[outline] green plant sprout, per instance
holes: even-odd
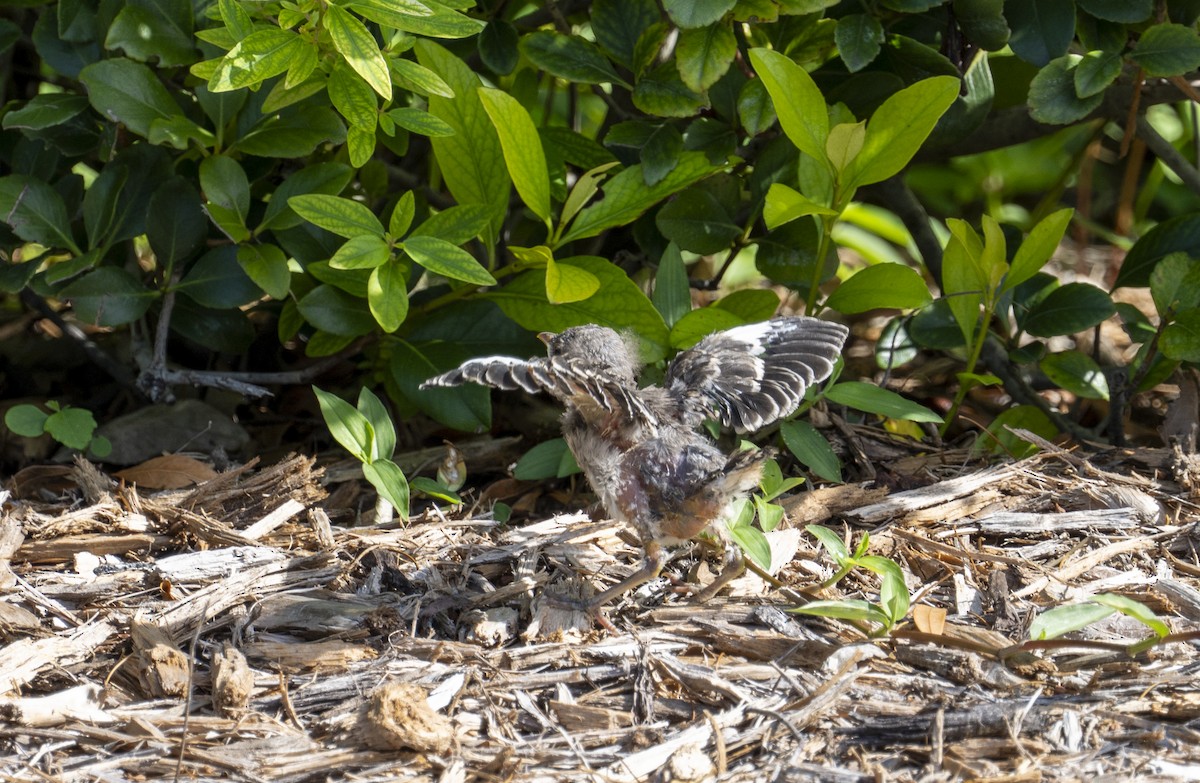
[[[839,570],[822,584],[822,589],[834,585],[856,567],[862,567],[879,575],[881,579],[880,600],[876,604],[862,599],[817,600],[789,611],[796,613],[847,620],[858,623],[864,622],[877,624],[879,629],[867,634],[872,637],[887,634],[907,615],[911,600],[900,565],[885,557],[865,554],[869,545],[869,536],[865,534],[852,552],[834,531],[819,525],[809,525],[804,528],[820,542],[835,560]]]
[[[377,522],[384,523],[391,520],[394,511],[407,521],[409,510],[409,485],[403,472],[391,459],[396,445],[395,430],[387,410],[377,396],[365,387],[360,391],[357,410],[339,397],[314,386],[322,414],[334,439],[361,462],[364,476],[378,492],[376,511]]]
[[[112,444],[106,437],[94,435],[97,425],[92,413],[85,409],[63,406],[55,401],[48,401],[44,404],[51,412],[46,412],[31,404],[19,404],[6,411],[4,421],[9,430],[20,436],[34,438],[47,434],[59,443],[70,448],[87,452],[100,459],[111,453]]]
[[[1085,602],[1056,607],[1040,614],[1032,623],[1029,630],[1030,639],[1036,642],[1054,639],[1068,633],[1079,630],[1118,612],[1139,622],[1151,631],[1152,635],[1128,647],[1128,654],[1134,655],[1164,642],[1170,635],[1170,629],[1155,613],[1142,603],[1118,594],[1105,593],[1092,596]]]

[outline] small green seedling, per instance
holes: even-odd
[[[881,628],[871,636],[888,633],[907,615],[911,599],[900,566],[888,558],[865,554],[870,539],[866,534],[852,553],[842,539],[833,531],[820,525],[808,525],[805,529],[820,541],[833,557],[839,570],[821,586],[828,587],[838,582],[855,567],[865,568],[881,576],[880,599],[878,604],[859,599],[845,599],[814,601],[790,611],[797,613],[878,624]]]
[[[378,521],[388,521],[394,508],[403,520],[408,518],[409,504],[409,486],[402,470],[391,459],[396,443],[395,429],[385,407],[376,395],[365,387],[360,392],[357,409],[335,395],[313,386],[322,414],[335,440],[363,463],[363,475],[377,490],[379,497],[376,512]]]
[[[1116,594],[1098,594],[1081,603],[1057,607],[1041,614],[1031,623],[1030,638],[1035,641],[1052,639],[1083,628],[1118,612],[1134,619],[1146,626],[1153,635],[1129,647],[1130,654],[1136,654],[1159,643],[1171,633],[1169,627],[1146,606],[1138,601]]]
[[[97,425],[92,413],[85,409],[62,406],[57,401],[47,401],[46,406],[51,412],[46,412],[33,404],[20,404],[12,407],[5,413],[5,423],[9,430],[20,436],[34,438],[48,433],[54,440],[67,447],[88,452],[99,459],[107,456],[112,450],[111,442],[104,437],[94,435]]]

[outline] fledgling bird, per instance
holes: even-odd
[[[760,451],[739,451],[727,456],[699,426],[709,417],[739,434],[758,430],[796,411],[808,387],[829,377],[849,332],[844,326],[815,318],[798,316],[776,318],[715,333],[675,357],[668,365],[661,385],[637,386],[642,365],[635,340],[604,326],[588,325],[538,335],[548,346],[547,358],[522,359],[500,356],[471,359],[456,369],[423,382],[422,388],[476,383],[504,390],[546,391],[564,404],[563,434],[581,469],[609,515],[636,528],[647,556],[641,569],[595,596],[582,607],[595,614],[604,603],[659,575],[668,558],[668,548],[693,539],[709,529],[724,545],[724,566],[716,579],[696,596],[706,601],[745,569],[740,548],[728,540],[725,524],[735,502],[758,484],[765,455]]]

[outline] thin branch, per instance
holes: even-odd
[[[1138,115],[1136,122],[1136,132],[1150,150],[1195,193],[1200,194],[1200,171],[1187,160],[1173,145],[1158,133],[1144,115]]]

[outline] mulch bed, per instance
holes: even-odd
[[[915,488],[892,492],[853,485],[800,493],[788,501],[790,524],[773,535],[783,589],[750,574],[710,604],[697,605],[661,579],[609,607],[616,635],[544,596],[586,594],[636,569],[641,551],[622,528],[579,512],[543,516],[525,524],[500,524],[478,507],[429,508],[407,522],[372,526],[329,499],[330,475],[304,456],[220,473],[189,490],[150,492],[116,481],[85,462],[51,476],[26,475],[4,500],[0,531],[0,770],[4,780],[470,781],[795,781],[1200,780],[1200,656],[1191,638],[1129,651],[1148,631],[1117,614],[1053,644],[1021,646],[1037,613],[1100,593],[1118,593],[1146,603],[1180,635],[1197,630],[1200,613],[1196,486],[1187,456],[1159,450],[1070,453],[1051,448],[1028,460],[987,467],[956,453],[905,456],[888,467]],[[901,564],[913,595],[914,617],[888,637],[869,638],[848,622],[789,614],[786,610],[811,597],[877,599],[878,581],[860,568],[824,592],[816,588],[835,568],[801,526],[816,522],[832,528]],[[676,578],[706,580],[711,553],[685,547],[667,568]]]

